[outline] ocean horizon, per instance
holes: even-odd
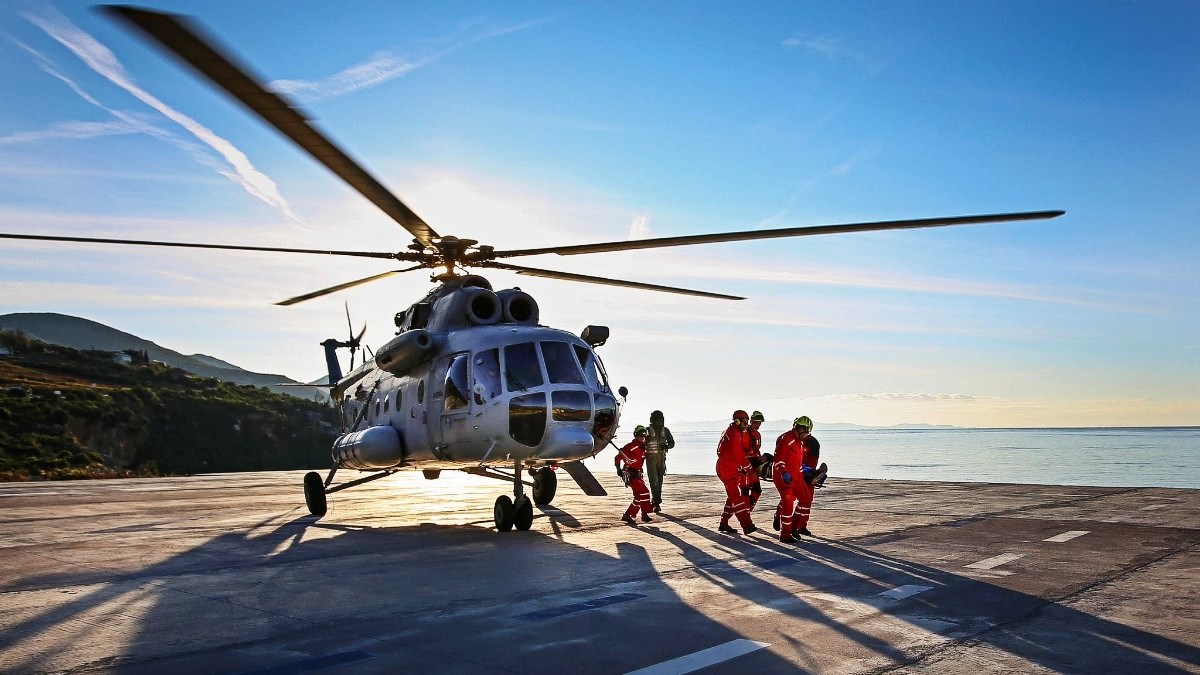
[[[829,465],[830,482],[839,477],[925,481],[1006,483],[1115,487],[1200,488],[1200,426],[1166,427],[955,428],[906,426],[815,429],[821,444],[821,460]],[[724,426],[708,430],[672,430],[677,445],[668,455],[668,474],[715,475],[715,450]],[[610,471],[615,449],[611,447],[586,463],[595,471]],[[763,427],[764,450],[771,451],[776,438],[786,429]],[[619,446],[628,440],[623,432],[615,440]]]

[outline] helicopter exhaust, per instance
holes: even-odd
[[[378,367],[394,375],[402,375],[408,371],[432,357],[436,350],[437,344],[431,333],[423,329],[414,329],[402,333],[391,340],[375,353],[375,362]]]
[[[334,464],[340,468],[367,469],[386,469],[395,467],[403,463],[404,455],[399,434],[392,426],[377,426],[341,436],[334,442],[332,449],[332,457]]]
[[[503,322],[537,326],[539,318],[539,308],[533,297],[520,289],[514,288],[500,291],[496,294],[502,307],[503,317]]]

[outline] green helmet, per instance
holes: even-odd
[[[804,427],[810,431],[813,427],[813,421],[807,416],[801,416],[794,419],[793,423],[793,427]]]
[[[755,410],[751,415],[750,420],[753,422],[764,422],[765,418],[763,414],[759,411]]]
[[[647,428],[642,425],[637,425],[633,431],[633,436],[640,436],[647,435]]]

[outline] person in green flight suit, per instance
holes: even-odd
[[[668,451],[675,446],[675,442],[669,429],[665,427],[665,420],[662,411],[654,410],[650,416],[650,424],[647,430],[646,445],[646,467],[651,489],[654,512],[661,513],[661,496],[663,478],[666,473],[666,456]]]

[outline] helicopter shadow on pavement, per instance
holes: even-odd
[[[783,544],[763,537],[764,531],[748,537],[726,535],[667,515],[666,519],[712,542],[713,546],[737,546],[745,552],[743,565],[734,565],[664,529],[645,528],[646,532],[672,544],[714,584],[732,589],[742,598],[818,625],[805,633],[785,636],[799,655],[820,653],[813,643],[822,630],[831,631],[901,665],[920,662],[924,666],[961,657],[954,647],[987,646],[1016,658],[1009,665],[1029,662],[1057,672],[1086,673],[1138,672],[1186,672],[1170,662],[1188,664],[1190,673],[1200,669],[1200,648],[1090,614],[1054,601],[872,551],[853,544],[808,537],[799,545]],[[858,599],[864,609],[871,607],[890,618],[936,632],[956,643],[931,655],[911,654],[856,627],[860,622],[837,621],[826,612],[845,599]],[[922,586],[930,590],[896,601],[883,594],[903,586]],[[779,588],[788,581],[812,588],[803,595],[819,599],[814,603]],[[823,669],[815,663],[808,664],[815,672]]]
[[[0,671],[15,673],[95,669],[121,673],[245,671],[280,668],[300,673],[325,663],[375,660],[374,668],[412,672],[496,672],[559,673],[571,668],[594,672],[624,672],[646,666],[648,653],[611,648],[622,641],[638,597],[669,595],[644,547],[618,541],[615,554],[564,542],[552,531],[499,534],[474,525],[365,526],[327,522],[283,512],[232,531],[221,532],[198,545],[148,565],[115,571],[64,564],[65,571],[23,579],[17,587],[2,591],[70,589],[70,597],[29,608],[2,624]],[[675,601],[680,620],[716,640],[731,641],[742,635]],[[120,547],[121,532],[98,532],[94,537]],[[639,593],[623,593],[613,585],[637,581]],[[789,665],[779,660],[774,668],[785,671]]]

